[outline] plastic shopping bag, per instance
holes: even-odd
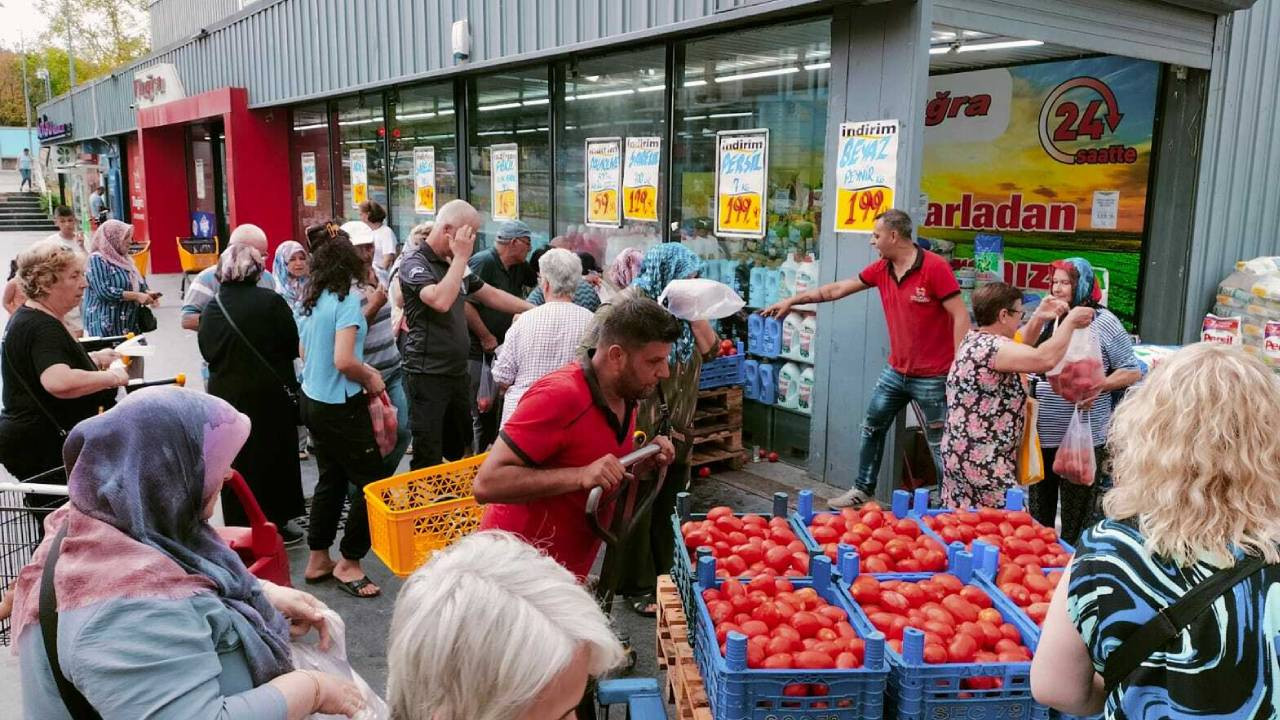
[[[1089,328],[1079,328],[1074,330],[1064,357],[1047,375],[1050,384],[1055,393],[1071,404],[1076,405],[1091,400],[1096,397],[1105,378],[1101,349],[1096,338]]]
[[[353,669],[346,658],[345,637],[345,626],[338,614],[331,609],[326,609],[324,615],[332,643],[327,651],[319,650],[317,633],[311,633],[293,640],[291,645],[295,669],[317,671],[341,677],[354,683],[361,692],[364,703],[363,709],[354,716],[354,720],[390,720],[390,708]],[[315,713],[309,716],[310,720],[346,720],[345,716]]]
[[[678,318],[686,321],[713,320],[724,318],[735,314],[745,306],[745,301],[729,286],[714,280],[703,278],[673,280],[658,298],[658,303],[665,307]]]
[[[1044,479],[1043,453],[1037,427],[1038,413],[1038,400],[1029,396],[1026,401],[1026,409],[1022,437],[1020,443],[1017,466],[1019,481],[1021,485],[1032,485]]]
[[[1054,461],[1053,470],[1059,476],[1075,484],[1090,486],[1094,484],[1096,476],[1096,463],[1091,426],[1088,411],[1082,412],[1078,406],[1074,412]]]
[[[482,359],[482,365],[476,400],[476,407],[482,413],[487,412],[492,408],[496,398],[496,385],[492,377],[491,364],[487,356]]]
[[[387,394],[384,390],[378,396],[369,396],[369,410],[375,438],[380,452],[384,457],[392,451],[396,444],[398,427],[398,421],[396,409],[391,403]]]

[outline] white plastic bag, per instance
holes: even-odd
[[[720,319],[735,314],[745,306],[745,301],[730,287],[717,281],[705,278],[672,280],[657,300],[676,317],[686,321],[711,320]]]
[[[1089,327],[1074,329],[1065,356],[1055,367],[1046,374],[1052,389],[1062,398],[1073,404],[1083,403],[1096,397],[1100,387],[1105,380],[1103,360],[1099,343]]]
[[[379,695],[352,669],[346,657],[345,638],[345,625],[337,613],[330,609],[326,609],[324,615],[331,641],[328,651],[321,651],[318,646],[319,639],[317,633],[310,633],[300,638],[295,638],[291,643],[295,668],[303,670],[313,670],[344,678],[354,683],[361,692],[364,702],[364,708],[354,716],[353,720],[390,720],[390,709]],[[315,713],[309,716],[310,720],[347,720],[344,716]]]

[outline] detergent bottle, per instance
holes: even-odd
[[[798,344],[799,351],[798,355],[801,359],[812,363],[816,354],[815,340],[816,340],[817,323],[816,314],[811,313],[807,313],[800,325]]]
[[[759,399],[759,361],[752,359],[748,359],[744,361],[744,383],[743,394],[746,399],[755,400]]]
[[[778,384],[776,404],[788,408],[794,409],[798,408],[801,370],[799,364],[792,362],[784,364],[778,374]]]
[[[788,253],[786,259],[780,266],[781,277],[779,285],[778,296],[778,300],[789,298],[796,294],[796,283],[798,271],[801,264],[795,261],[794,254]]]
[[[748,296],[749,306],[757,308],[762,308],[767,307],[767,285],[768,267],[758,265],[751,267],[749,275]]]
[[[760,362],[758,370],[758,395],[757,400],[762,403],[770,405],[775,404],[777,385],[776,387],[775,365],[768,362]]]
[[[798,265],[793,294],[799,294],[805,292],[818,286],[818,266],[817,261],[813,259],[812,255],[806,255],[804,261]]]
[[[799,312],[791,312],[783,319],[780,349],[780,355],[787,357],[794,357],[798,356],[800,345],[800,335],[803,318]]]
[[[782,323],[775,317],[764,318],[761,347],[756,353],[768,357],[777,357],[780,351],[782,331]]]
[[[804,369],[800,376],[797,409],[807,414],[812,414],[813,394],[815,379],[814,367],[810,366]]]
[[[780,269],[768,269],[766,277],[766,291],[765,304],[761,307],[767,307],[776,303],[780,299],[782,274]]]
[[[764,342],[764,326],[765,318],[757,313],[752,313],[747,317],[748,336],[747,338],[748,352],[755,354],[761,354],[762,345]]]

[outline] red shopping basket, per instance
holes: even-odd
[[[283,541],[275,525],[268,521],[240,473],[233,470],[227,483],[237,497],[251,523],[250,527],[217,527],[217,532],[241,558],[250,572],[256,577],[279,585],[291,587],[289,562]]]

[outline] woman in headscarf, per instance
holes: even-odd
[[[271,271],[275,282],[275,289],[285,300],[291,310],[297,316],[309,277],[309,255],[301,243],[290,240],[280,244],[275,253]]]
[[[635,248],[626,248],[617,255],[603,276],[598,291],[602,302],[609,302],[616,294],[630,285],[632,281],[639,273],[646,254]]]
[[[129,255],[133,229],[131,225],[112,219],[101,224],[94,233],[86,274],[88,284],[83,301],[83,320],[85,334],[89,336],[111,336],[140,331],[138,320],[139,309],[144,306],[158,306],[160,294],[148,292],[148,287]]]
[[[687,488],[690,479],[691,427],[697,400],[699,380],[703,357],[717,345],[717,336],[708,321],[681,322],[682,330],[669,355],[670,376],[661,382],[658,393],[639,403],[636,413],[636,429],[653,439],[662,425],[664,409],[668,413],[672,429],[685,439],[679,442],[673,437],[676,453],[674,462],[668,467],[666,480],[649,513],[638,520],[630,542],[620,550],[625,570],[617,591],[630,599],[633,609],[647,617],[655,614],[654,594],[657,575],[669,566],[674,550],[674,538],[665,520],[673,513],[676,494]],[[665,243],[651,247],[644,255],[638,271],[625,289],[599,308],[584,337],[583,346],[588,353],[593,350],[598,339],[598,327],[618,300],[629,295],[637,295],[656,301],[671,281],[698,277],[703,268],[703,260],[678,243]],[[625,280],[634,263],[633,256],[620,254],[610,269],[610,280]]]
[[[64,448],[70,503],[46,519],[48,534],[16,582],[13,624],[22,677],[23,705],[27,716],[54,719],[92,716],[78,699],[103,718],[262,718],[298,720],[316,712],[353,715],[361,706],[359,691],[348,681],[328,674],[293,669],[289,637],[316,628],[327,645],[322,604],[308,594],[257,580],[208,523],[221,487],[250,430],[250,420],[220,398],[171,387],[136,392],[107,413],[81,422],[71,433]],[[52,582],[50,626],[56,633],[56,653],[46,650],[41,614],[42,584]]]
[[[1045,478],[1029,488],[1030,512],[1043,526],[1054,527],[1059,505],[1062,519],[1061,538],[1069,543],[1075,543],[1086,526],[1092,523],[1098,513],[1097,503],[1109,481],[1105,468],[1105,445],[1116,395],[1140,379],[1132,339],[1117,316],[1101,305],[1102,293],[1091,264],[1078,257],[1053,262],[1052,296],[1072,307],[1089,307],[1095,310],[1095,319],[1089,327],[1101,350],[1105,380],[1096,398],[1081,405],[1088,411],[1100,481],[1091,487],[1074,484],[1052,472],[1055,457],[1075,408],[1055,392],[1043,376],[1033,376],[1032,385],[1035,396],[1040,403],[1037,428],[1043,450]],[[1046,323],[1037,343],[1046,342],[1053,334],[1057,323]]]

